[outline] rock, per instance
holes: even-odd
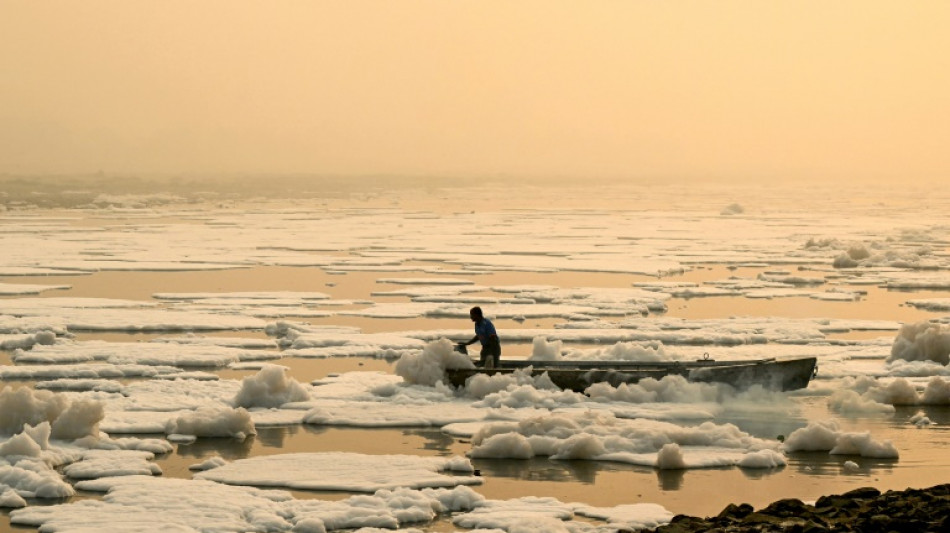
[[[769,515],[781,517],[800,516],[804,514],[812,514],[814,511],[814,507],[804,504],[801,500],[795,499],[785,499],[774,502],[761,511]]]
[[[748,503],[744,503],[739,505],[731,504],[724,508],[717,517],[721,519],[731,518],[732,519],[741,519],[753,512],[754,508]]]
[[[767,514],[763,511],[751,513],[742,519],[742,524],[773,524],[777,525],[785,522],[784,517],[774,516]]]
[[[852,490],[841,495],[841,497],[849,498],[854,499],[865,499],[876,498],[881,495],[881,492],[877,489],[870,487],[861,488]]]
[[[689,533],[710,532],[733,533],[769,533],[773,532],[804,533],[854,532],[869,533],[950,532],[950,483],[925,489],[908,489],[904,491],[889,491],[883,494],[875,488],[859,488],[840,495],[823,496],[818,499],[815,506],[808,505],[797,499],[781,499],[757,511],[749,504],[729,505],[715,517],[704,518],[676,515],[670,524],[646,531],[654,533]]]
[[[802,533],[825,533],[831,531],[830,529],[823,524],[815,522],[807,522],[802,529]]]

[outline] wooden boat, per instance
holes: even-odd
[[[470,377],[479,374],[490,375],[512,373],[516,370],[530,368],[532,376],[547,373],[552,382],[561,388],[581,392],[593,384],[602,382],[615,386],[625,383],[634,383],[646,378],[660,379],[666,376],[679,375],[693,382],[724,383],[741,390],[756,385],[772,390],[785,391],[807,388],[810,379],[817,373],[817,359],[813,357],[802,358],[719,361],[708,359],[691,361],[657,362],[605,361],[548,361],[502,360],[497,368],[447,369],[446,374],[449,382],[454,386],[463,386]]]

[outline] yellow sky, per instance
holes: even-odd
[[[0,173],[129,172],[158,173],[275,173],[620,176],[891,178],[899,180],[950,179],[950,2],[853,0],[736,1],[452,0],[413,1],[79,0],[0,0]]]

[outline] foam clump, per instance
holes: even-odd
[[[738,464],[739,468],[756,469],[767,469],[783,467],[787,465],[787,460],[783,454],[771,449],[763,449],[757,451],[749,452],[745,454]]]
[[[653,378],[646,378],[634,383],[623,383],[615,387],[606,382],[596,383],[590,386],[585,392],[595,401],[620,401],[634,403],[661,402],[717,402],[724,396],[724,389],[733,389],[727,385],[698,382],[690,382],[682,376],[676,375],[668,375],[658,380]]]
[[[168,421],[165,429],[167,435],[193,435],[199,437],[230,437],[242,440],[248,436],[256,434],[256,429],[249,412],[245,408],[217,407],[201,407],[196,410],[179,416]]]
[[[196,471],[203,471],[208,470],[222,466],[229,463],[226,460],[219,456],[211,457],[200,463],[194,464],[189,466],[189,470]]]
[[[909,422],[919,428],[926,427],[935,424],[929,417],[922,413],[918,413],[912,417]]]
[[[12,387],[4,387],[0,392],[0,434],[11,435],[23,431],[26,426],[35,427],[44,422],[50,422],[50,437],[56,439],[75,439],[99,433],[98,426],[105,415],[103,402],[90,399],[70,399],[67,395],[43,390],[34,390],[24,387],[16,389]]]
[[[70,484],[63,480],[61,475],[41,460],[22,460],[13,465],[7,465],[0,461],[0,488],[10,488],[19,496],[25,498],[35,498],[54,499],[65,498],[75,495],[75,490]],[[11,501],[17,502],[14,498],[9,497]]]
[[[422,524],[434,520],[439,514],[452,510],[468,510],[481,503],[483,499],[477,500],[472,497],[478,495],[466,487],[457,487],[451,490],[437,489],[416,490],[405,488],[399,488],[392,490],[384,489],[377,491],[372,495],[352,497],[338,502],[321,502],[301,506],[295,511],[294,533],[321,532],[359,527],[358,531],[362,533],[383,533],[397,529],[401,531],[422,532],[416,528],[404,529],[400,526],[407,524]],[[464,506],[454,509],[448,509],[442,501],[467,499],[468,503]]]
[[[94,436],[98,434],[98,425],[105,415],[105,408],[103,403],[95,400],[79,399],[70,403],[65,410],[51,425],[51,437],[58,439],[77,439],[88,436]]]
[[[6,335],[0,336],[0,349],[7,350],[13,350],[15,355],[31,348],[36,345],[53,345],[56,341],[56,333],[51,330],[44,330],[33,333],[27,333],[15,335]]]
[[[828,398],[828,405],[832,410],[845,413],[878,413],[889,414],[895,412],[895,406],[934,405],[950,405],[950,382],[938,376],[932,377],[921,393],[911,382],[903,378],[898,378],[885,384],[874,378],[864,376],[845,382],[845,388],[836,391]]]
[[[532,352],[528,359],[532,361],[555,361],[563,359],[562,355],[563,345],[563,340],[548,341],[543,337],[536,337],[533,339]]]
[[[112,438],[104,434],[95,437],[89,436],[73,441],[74,445],[90,449],[105,450],[135,450],[149,452],[153,454],[164,454],[173,451],[174,447],[169,440],[157,438],[137,438],[133,437],[121,438]]]
[[[259,407],[269,408],[278,407],[288,402],[306,401],[310,399],[310,395],[307,389],[297,381],[287,375],[285,368],[277,365],[266,365],[255,375],[243,378],[240,389],[233,401],[233,406],[246,408]]]
[[[444,338],[427,343],[421,352],[410,352],[405,354],[396,361],[394,368],[395,374],[403,378],[407,383],[412,384],[432,386],[445,380],[445,369],[460,369],[474,368],[474,364],[468,355],[455,351],[454,344],[449,340]]]
[[[516,421],[502,421],[484,425],[473,434],[469,457],[525,459],[541,456],[562,460],[578,459],[622,462],[664,469],[699,468],[717,466],[742,466],[760,468],[782,466],[786,463],[780,453],[762,453],[753,457],[747,454],[775,448],[775,443],[756,438],[743,432],[733,425],[706,422],[692,428],[646,419],[626,420],[603,413],[586,412],[573,414],[566,413],[536,416]]]
[[[658,341],[653,341],[645,343],[619,341],[612,345],[601,348],[589,349],[571,349],[562,351],[562,358],[567,359],[606,361],[624,361],[647,362],[671,361],[677,358],[674,354],[668,351],[663,343]],[[537,338],[534,353],[538,353]]]
[[[840,430],[839,425],[833,421],[819,421],[810,423],[805,427],[793,431],[786,439],[783,446],[784,452],[809,451],[827,451],[833,455],[858,455],[864,457],[884,459],[897,459],[899,454],[896,448],[889,440],[879,441],[874,439],[869,432],[847,432]]]
[[[151,462],[155,455],[149,451],[109,449],[105,450],[90,450],[83,453],[80,459],[65,466],[62,472],[70,479],[93,479],[110,476],[153,475],[162,475],[162,470],[158,465]]]
[[[510,386],[505,389],[485,395],[483,399],[473,404],[474,406],[494,408],[553,409],[581,404],[587,401],[583,395],[569,390],[562,390],[553,385],[545,373],[533,378],[541,382],[541,384],[531,383]],[[473,377],[466,389],[469,390]],[[544,385],[546,381],[550,385]]]
[[[51,425],[47,420],[35,426],[25,425],[23,431],[0,443],[0,507],[23,507],[27,504],[23,498],[62,498],[71,496],[76,493],[72,486],[63,480],[62,476],[53,467],[72,460],[68,452],[50,451],[49,438],[51,431]]]
[[[687,467],[685,460],[679,445],[675,443],[667,443],[658,451],[657,456],[656,468],[663,470],[686,469]]]
[[[0,508],[16,508],[25,507],[27,504],[26,500],[21,497],[17,492],[9,488],[4,489],[0,489]]]
[[[673,519],[674,514],[661,505],[652,503],[636,503],[634,504],[623,504],[609,508],[585,506],[578,506],[574,510],[579,515],[608,521],[610,526],[620,531],[637,531],[658,526],[669,523]]]
[[[932,361],[946,366],[950,361],[950,326],[927,322],[920,322],[909,324],[904,324],[899,331],[892,345],[890,356],[885,360],[889,363],[900,360],[911,361]]]
[[[870,259],[873,256],[864,243],[850,243],[846,251],[840,254],[833,260],[833,268],[855,268],[861,265],[863,261]],[[828,246],[810,246],[806,245],[806,249],[811,248],[820,248]],[[833,241],[828,244],[835,246],[841,245],[837,241]],[[813,243],[810,239],[809,243]]]
[[[943,406],[950,405],[950,381],[934,376],[927,384],[923,392],[919,397],[919,404],[924,405],[939,405]]]
[[[476,374],[467,381],[465,387],[465,393],[468,397],[483,399],[491,395],[505,391],[512,391],[517,388],[524,387],[534,389],[539,395],[541,391],[558,391],[562,390],[553,383],[547,373],[536,376],[532,376],[532,367],[518,369],[510,373],[499,373],[491,375],[483,374]]]
[[[0,444],[0,457],[16,456],[19,457],[40,457],[44,448],[26,433],[19,433],[8,440]]]
[[[49,441],[52,431],[50,422],[45,421],[34,426],[24,425],[23,430],[19,433],[0,446],[0,457],[15,455],[33,457],[39,457],[41,452],[49,449]]]
[[[480,441],[478,446],[471,451],[469,455],[474,458],[490,458],[529,459],[535,456],[535,451],[527,437],[516,432],[508,432],[489,436]]]
[[[895,412],[895,408],[891,405],[879,402],[876,400],[862,395],[852,390],[840,390],[833,393],[829,398],[827,402],[830,409],[836,412],[854,414],[872,414],[876,413],[885,414],[890,414]]]

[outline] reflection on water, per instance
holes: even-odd
[[[606,465],[590,461],[573,460],[569,461],[556,461],[545,458],[534,458],[523,460],[475,459],[472,464],[484,477],[491,478],[501,477],[526,481],[565,482],[579,482],[585,484],[594,484],[598,470],[611,468]]]
[[[892,439],[902,453],[899,461],[830,455],[824,452],[790,454],[786,469],[735,469],[667,470],[592,461],[555,461],[544,457],[527,460],[473,460],[473,464],[487,482],[475,490],[489,498],[519,497],[530,494],[606,506],[646,501],[660,503],[677,512],[705,515],[716,513],[729,503],[745,501],[760,506],[783,497],[810,498],[873,484],[882,489],[935,484],[947,471],[945,452],[950,416],[950,407],[901,407],[891,416],[845,418],[828,410],[825,398],[792,397],[793,411],[723,411],[713,422],[730,423],[759,438],[774,439],[804,426],[807,420],[838,419],[847,431],[870,431],[876,439]],[[155,458],[166,477],[192,477],[188,467],[215,455],[229,461],[266,454],[344,451],[364,454],[465,455],[472,446],[434,428],[350,428],[297,425],[257,428],[257,435],[241,441],[227,438],[203,438],[189,444],[177,444],[174,452]],[[251,269],[210,272],[109,272],[69,277],[69,297],[110,297],[151,301],[155,292],[278,290],[321,291],[336,299],[369,298],[372,292],[394,288],[377,282],[381,274],[356,272],[333,276],[318,268],[260,267]],[[671,299],[666,316],[680,318],[721,318],[725,312],[731,315],[863,318],[910,322],[934,315],[903,305],[909,294],[866,286],[867,294],[860,302],[828,302],[802,298],[751,299],[730,297]],[[601,273],[500,272],[476,275],[478,283],[487,286],[530,284],[569,287],[629,287],[632,282],[652,279],[647,277]],[[356,371],[392,372],[392,362],[357,358],[314,359],[290,357],[273,362],[289,367],[291,376],[304,383],[332,374]],[[367,333],[408,330],[469,329],[467,320],[419,318],[395,319],[337,316],[304,320],[310,323],[357,326]],[[754,278],[761,269],[714,266],[663,278],[667,281],[708,281],[734,276]],[[81,341],[145,342],[163,334],[132,334],[124,332],[84,332],[75,337]],[[495,322],[498,328],[553,327],[560,319],[542,318],[523,324],[507,318]],[[508,342],[512,357],[527,356],[532,350],[531,342]],[[852,332],[835,334],[837,339],[893,336],[892,332]],[[262,331],[229,332],[202,333],[206,336],[244,336],[268,339]],[[256,371],[215,369],[221,379],[240,379]],[[920,412],[938,425],[916,429],[910,420]],[[295,491],[294,496],[339,499],[349,495]],[[57,283],[68,277],[18,278],[16,282]],[[934,291],[917,291],[915,298],[946,296]],[[10,351],[0,351],[0,364],[10,365]],[[83,494],[71,499],[101,498],[100,494]],[[377,301],[405,301],[394,297],[376,297]],[[33,381],[5,384],[33,386]],[[857,468],[845,468],[847,460],[855,463]],[[49,500],[39,500],[30,504],[49,504]]]
[[[656,474],[658,482],[658,486],[661,491],[678,491],[682,489],[683,484],[687,471],[685,470],[673,469],[675,470],[656,470]]]
[[[215,456],[219,456],[229,461],[240,459],[248,457],[255,444],[257,437],[251,436],[242,440],[230,438],[200,438],[189,444],[178,444],[176,451],[176,455],[189,458],[203,459]]]
[[[891,473],[899,464],[899,459],[882,459],[849,455],[831,455],[825,452],[797,452],[787,454],[789,467],[801,473],[811,476],[828,476],[837,477],[843,475],[862,475],[866,476]],[[855,468],[846,466],[849,462],[859,465]]]
[[[404,431],[404,435],[418,437],[423,440],[422,449],[435,452],[439,456],[450,456],[458,453],[453,448],[457,443],[456,439],[438,429],[412,429]]]
[[[798,413],[778,412],[761,412],[753,413],[737,411],[726,411],[715,419],[716,424],[733,424],[743,431],[761,439],[774,440],[789,435],[792,431],[807,426],[807,420]]]
[[[785,467],[778,467],[776,468],[742,468],[738,470],[744,475],[744,477],[750,480],[763,480],[771,476],[779,473],[783,471]]]
[[[466,450],[455,438],[437,429],[346,428],[307,425],[293,426],[266,426],[257,428],[257,434],[242,440],[227,438],[200,438],[192,443],[177,445],[175,456],[202,459],[218,455],[229,461],[253,456],[280,453],[296,453],[342,451],[373,454],[416,454],[420,451],[433,452],[422,454],[436,456],[463,455]]]
[[[895,425],[904,426],[915,423],[911,419],[917,415],[922,414],[928,418],[934,424],[941,426],[946,426],[950,425],[950,406],[903,406],[897,407],[893,419]]]
[[[783,497],[813,499],[823,494],[841,493],[862,486],[875,485],[883,490],[936,484],[934,477],[947,464],[936,428],[909,429],[905,421],[918,412],[916,408],[903,408],[892,419],[878,419],[871,430],[874,437],[895,439],[902,455],[899,460],[885,460],[851,456],[830,455],[826,452],[801,452],[789,454],[787,468],[771,469],[716,468],[692,470],[658,470],[647,467],[591,461],[559,461],[541,457],[525,460],[473,459],[473,465],[486,482],[475,490],[487,498],[502,499],[531,495],[556,497],[562,501],[574,501],[606,506],[644,502],[658,502],[675,511],[701,515],[715,514],[729,503],[749,502],[758,508]],[[340,451],[373,454],[464,455],[472,445],[441,432],[438,428],[370,428],[320,427],[304,426],[258,427],[258,435],[242,441],[230,439],[200,439],[191,444],[176,445],[176,452],[155,459],[167,477],[189,478],[194,474],[186,468],[216,454],[230,461],[247,457],[271,454]],[[347,497],[347,493],[293,491],[295,497],[335,500]],[[947,420],[949,408],[920,409],[936,419]],[[807,398],[804,403],[814,408],[824,401]],[[919,442],[936,440],[924,446]],[[858,466],[845,466],[847,460]],[[895,437],[905,437],[899,443]],[[867,425],[865,420],[855,424]]]
[[[295,433],[298,428],[294,427],[294,428],[287,427],[277,431],[269,428],[262,428],[258,430],[257,439],[261,446],[273,448],[281,448],[284,446],[285,438],[288,434]]]

